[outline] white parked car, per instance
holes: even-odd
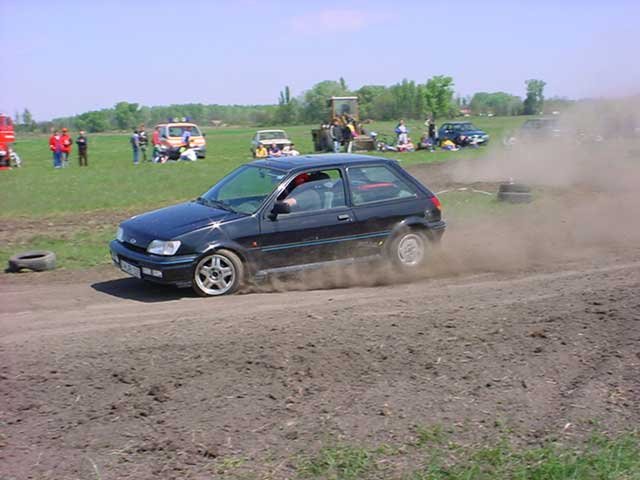
[[[284,130],[258,130],[254,136],[251,143],[251,151],[253,156],[255,157],[255,150],[261,142],[267,149],[271,146],[275,144],[281,149],[287,145],[293,144]]]

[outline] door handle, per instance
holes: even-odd
[[[338,215],[337,218],[339,221],[343,221],[350,220],[350,215],[346,214],[340,214],[342,215]]]

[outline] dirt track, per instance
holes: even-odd
[[[295,455],[340,442],[365,445],[402,444],[414,437],[416,425],[454,427],[459,442],[481,442],[508,432],[513,441],[532,444],[550,437],[575,438],[594,427],[615,432],[640,423],[640,250],[633,230],[609,242],[609,225],[586,229],[579,220],[581,208],[575,207],[570,220],[561,215],[536,218],[537,237],[517,217],[491,227],[491,232],[452,221],[444,248],[424,277],[408,282],[389,281],[386,273],[352,272],[348,281],[322,278],[301,285],[292,280],[263,286],[243,294],[217,299],[198,299],[188,291],[144,285],[111,269],[12,276],[0,275],[3,298],[0,314],[0,384],[2,427],[0,442],[0,478],[102,479],[210,478],[232,459],[243,460],[227,474],[263,478],[295,478]],[[435,167],[416,171],[443,187],[448,185]],[[412,466],[406,457],[391,472],[398,475]],[[571,194],[564,196],[566,207],[580,205]],[[532,215],[541,205],[524,207]]]

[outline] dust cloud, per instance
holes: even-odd
[[[509,148],[496,138],[487,154],[470,160],[452,160],[444,164],[413,167],[410,172],[435,191],[472,187],[467,190],[471,202],[482,195],[472,192],[472,188],[496,192],[500,184],[510,180],[531,186],[534,202],[497,209],[495,213],[470,216],[447,211],[447,193],[440,196],[448,226],[440,246],[431,250],[424,271],[417,276],[423,278],[499,272],[527,272],[573,262],[581,262],[623,249],[640,252],[640,130],[640,101],[636,100],[623,102],[596,102],[579,106],[559,116],[553,132],[540,133],[534,138],[520,138]],[[384,261],[375,265],[328,268],[285,277],[272,278],[251,290],[291,290],[375,286],[414,280],[398,274]]]
[[[640,141],[640,101],[635,99],[624,102],[594,102],[579,106],[559,117],[552,131],[538,133],[529,137],[515,133],[516,140],[511,146],[495,145],[485,159],[459,162],[451,166],[450,179],[454,184],[498,184],[509,180],[529,185],[534,191],[534,201],[526,205],[514,205],[510,212],[482,219],[466,220],[450,219],[445,245],[445,255],[438,266],[440,270],[453,272],[482,271],[512,271],[597,255],[619,248],[639,249],[640,245]]]

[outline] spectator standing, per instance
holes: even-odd
[[[329,128],[329,133],[331,140],[333,144],[333,149],[334,153],[339,153],[342,139],[342,129],[337,118],[334,118]]]
[[[190,144],[190,140],[192,135],[191,128],[189,127],[185,127],[183,131],[181,139],[182,143],[182,145],[188,148]]]
[[[142,158],[144,162],[148,161],[147,156],[148,138],[145,130],[144,129],[144,125],[140,125],[139,130],[138,128],[139,141],[140,151],[142,154]]]
[[[132,148],[133,156],[133,161],[134,165],[138,165],[139,161],[140,145],[140,138],[137,129],[134,129],[131,137],[130,140]]]
[[[432,144],[434,145],[437,143],[436,126],[434,120],[430,117],[427,122],[428,134],[428,136]]]
[[[409,130],[405,123],[403,119],[401,119],[396,127],[395,132],[397,135],[397,145],[403,145],[407,143]]]
[[[49,139],[49,148],[53,155],[53,164],[54,168],[58,169],[62,167],[61,159],[62,151],[62,145],[60,133],[59,131],[55,130]]]
[[[350,154],[352,150],[353,138],[353,132],[348,121],[347,121],[342,128],[342,139],[345,146],[345,151]]]
[[[77,144],[78,148],[78,156],[79,166],[88,166],[87,154],[88,142],[85,132],[81,130],[77,138],[75,143]]]
[[[67,128],[63,128],[61,137],[62,149],[61,153],[62,167],[64,168],[68,166],[68,159],[72,148],[73,140],[68,134]]]
[[[152,136],[153,154],[153,160],[156,161],[156,159],[160,157],[160,148],[161,142],[160,129],[159,127],[155,127]]]

